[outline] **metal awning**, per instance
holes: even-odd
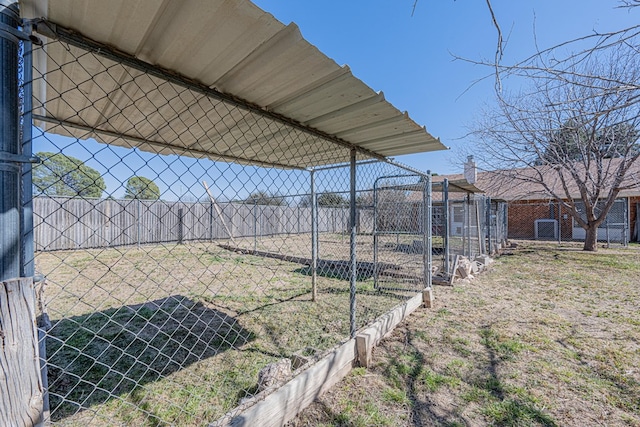
[[[434,192],[438,191],[442,191],[445,178],[448,182],[448,186],[449,192],[464,193],[471,193],[480,194],[485,193],[484,189],[477,186],[476,183],[469,183],[463,174],[451,174],[447,175],[441,175],[433,176],[432,188]]]
[[[457,192],[470,193],[481,194],[485,191],[481,189],[470,183],[464,179],[458,179],[454,180],[448,180],[448,186],[449,192]],[[432,187],[435,191],[441,191],[443,187],[443,181],[438,180],[433,182]]]
[[[47,44],[44,49],[36,49],[34,60],[41,76],[46,73],[46,83],[34,85],[34,96],[45,108],[35,109],[36,124],[45,130],[162,153],[179,152],[198,157],[221,158],[250,164],[269,164],[285,167],[303,168],[349,161],[347,147],[356,147],[361,153],[378,158],[447,149],[444,145],[414,121],[353,75],[347,66],[340,66],[304,39],[295,24],[285,25],[247,0],[20,0],[22,18],[43,18],[47,21],[37,27],[41,35],[58,38],[64,42]],[[176,99],[169,108],[159,107],[159,102],[168,98]],[[293,138],[291,132],[304,132],[305,138]],[[110,71],[91,75],[92,69]],[[91,49],[96,54],[84,55],[84,49]],[[218,104],[235,108],[241,113],[229,108],[218,108]],[[58,72],[61,63],[69,68]]]

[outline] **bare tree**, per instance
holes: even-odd
[[[502,187],[524,184],[530,188],[537,188],[559,202],[586,232],[584,250],[595,251],[597,247],[597,229],[603,222],[621,191],[640,187],[640,180],[634,172],[639,167],[638,130],[640,123],[640,64],[637,37],[621,31],[615,40],[609,37],[601,37],[598,45],[558,59],[558,48],[540,52],[526,61],[512,66],[498,65],[502,88],[508,88],[513,84],[523,88],[513,92],[497,91],[497,105],[487,110],[473,132],[479,142],[473,152],[485,168],[493,170],[493,185]]]

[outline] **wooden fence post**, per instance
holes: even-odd
[[[43,407],[43,392],[38,351],[38,336],[35,321],[35,295],[32,278],[20,278],[0,282],[0,425],[7,426],[23,427],[40,425]]]
[[[178,244],[183,244],[184,234],[184,213],[183,208],[179,208],[178,211],[178,229],[177,231],[178,237],[177,236]]]

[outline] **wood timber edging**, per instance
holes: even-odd
[[[271,427],[280,427],[293,418],[312,403],[316,399],[343,379],[352,369],[355,365],[368,366],[361,361],[371,361],[373,348],[385,337],[391,333],[398,324],[408,317],[411,313],[424,304],[424,293],[420,292],[409,300],[397,306],[382,316],[373,324],[361,330],[356,337],[345,342],[316,363],[276,390],[240,413],[233,415],[234,410],[209,426],[234,427],[248,427],[252,426]]]

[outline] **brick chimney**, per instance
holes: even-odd
[[[471,184],[475,184],[477,180],[477,169],[476,164],[472,155],[467,156],[467,162],[465,162],[464,167],[464,177],[467,181],[467,182]]]

